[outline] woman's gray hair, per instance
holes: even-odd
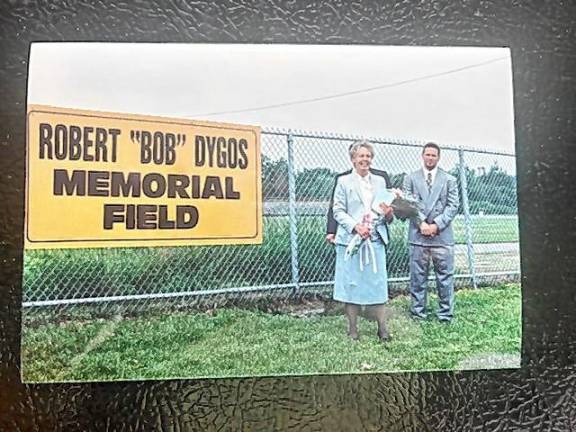
[[[360,148],[366,148],[371,154],[372,158],[373,158],[375,154],[373,144],[366,140],[359,140],[357,141],[356,141],[350,146],[349,151],[350,159],[354,159],[353,158]]]

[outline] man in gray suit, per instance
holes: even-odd
[[[438,319],[443,322],[449,322],[453,319],[454,297],[454,237],[452,225],[452,221],[456,215],[459,207],[459,197],[456,179],[445,171],[438,167],[438,162],[440,158],[440,147],[434,143],[427,143],[422,150],[423,167],[407,176],[404,181],[403,190],[417,198],[421,204],[419,218],[410,222],[408,238],[410,245],[410,278],[411,312],[414,317],[422,319],[426,318],[427,310],[427,282],[430,259],[432,261],[436,277],[436,283],[439,299]]]

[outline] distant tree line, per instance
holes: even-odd
[[[471,214],[517,214],[516,178],[506,172],[495,163],[487,169],[481,172],[465,167],[469,206]],[[302,201],[326,201],[330,199],[334,184],[334,180],[337,173],[327,168],[307,168],[297,172],[295,176],[296,194],[296,199]],[[266,201],[287,201],[289,194],[288,169],[287,161],[282,158],[275,161],[263,154],[262,165],[263,195]],[[401,188],[406,173],[390,174],[392,187]],[[455,166],[450,172],[457,179],[460,192],[461,190],[459,167]]]

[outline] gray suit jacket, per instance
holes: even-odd
[[[355,225],[361,222],[365,213],[365,208],[361,198],[360,182],[353,172],[339,177],[334,194],[333,213],[335,219],[338,223],[335,240],[336,244],[347,245],[355,234],[354,229]],[[374,227],[386,245],[389,241],[386,223],[387,222],[383,221]],[[386,182],[384,178],[376,175],[371,175],[371,183],[374,190],[381,188],[386,188]]]
[[[429,223],[434,223],[438,226],[439,234],[432,237],[424,236],[420,233],[419,228],[414,220],[410,222],[408,238],[410,244],[429,246],[454,245],[454,239],[452,221],[458,212],[459,204],[459,194],[456,179],[445,171],[439,167],[430,192],[428,192],[423,169],[420,169],[405,177],[403,185],[404,192],[410,193],[418,199],[422,205],[420,216],[421,219]]]

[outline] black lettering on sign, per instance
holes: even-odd
[[[107,139],[107,133],[105,129],[101,128],[96,128],[94,145],[95,147],[95,153],[104,155],[102,156],[107,159],[107,149],[106,145]],[[92,160],[90,159],[84,159],[87,160]],[[87,154],[85,151],[85,155]]]
[[[224,198],[221,185],[220,178],[216,176],[207,176],[205,180],[202,196],[203,199],[207,199],[213,197],[220,199]]]
[[[67,154],[68,132],[66,126],[61,124],[57,124],[54,131],[54,142],[55,156],[57,160],[63,160],[67,158]]]
[[[93,161],[94,159],[93,155],[90,154],[90,149],[93,145],[93,142],[91,138],[91,134],[93,133],[94,128],[90,127],[85,127],[83,133],[84,131],[83,136],[84,151],[83,160],[86,161]]]
[[[64,169],[54,169],[53,194],[56,196],[64,195],[64,189],[67,196],[73,195],[82,196],[86,195],[86,171],[74,170],[71,177],[68,175],[68,171]]]
[[[39,158],[42,159],[49,158],[47,159],[52,159],[52,128],[50,124],[44,123],[40,123],[39,128]]]
[[[217,166],[220,168],[226,168],[227,166],[227,162],[228,162],[226,157],[227,143],[226,139],[223,137],[218,137],[217,142]]]
[[[160,205],[159,208],[159,216],[158,221],[159,219],[158,228],[161,229],[174,229],[175,225],[175,223],[173,220],[169,220],[168,215],[168,207],[165,205]]]
[[[198,224],[199,218],[199,214],[197,208],[194,206],[180,205],[176,207],[177,212],[176,227],[180,229],[189,229],[194,228]]]
[[[236,168],[238,164],[238,143],[236,139],[234,138],[230,138],[228,142],[227,155],[227,164],[229,168]]]
[[[176,212],[175,219],[169,217],[168,206],[164,205],[130,204],[126,205],[122,204],[104,204],[103,228],[107,230],[113,229],[116,223],[122,225],[128,230],[137,229],[189,229],[193,228],[198,224],[199,218],[199,212],[195,206],[183,205],[176,206]]]
[[[192,198],[196,199],[200,198],[200,176],[196,175],[192,175],[194,176],[191,176],[192,184]]]
[[[157,205],[150,205],[142,204],[137,206],[137,229],[154,229],[158,226],[156,224],[157,214]]]
[[[194,143],[194,163],[196,167],[205,166],[223,168],[235,168],[246,169],[248,165],[248,155],[247,157],[248,142],[243,138],[238,140],[234,137],[227,138],[222,136],[204,136],[196,135]]]
[[[152,159],[151,140],[151,136],[149,132],[145,131],[139,132],[141,131],[136,131],[135,134],[136,140],[140,143],[141,149],[141,163],[150,163]],[[133,137],[131,134],[131,138]],[[134,137],[133,140],[134,142]]]
[[[135,212],[136,205],[132,204],[128,204],[126,210],[126,228],[130,230],[131,230],[135,229],[136,225],[136,210]]]
[[[162,174],[158,173],[149,173],[144,176],[142,183],[142,190],[145,196],[152,198],[157,198],[163,196],[166,190],[166,182],[165,178]]]
[[[109,179],[110,173],[105,171],[88,171],[88,196],[109,196]]]
[[[165,164],[166,165],[173,165],[176,160],[176,147],[185,145],[186,139],[186,135],[182,134],[166,133],[161,131],[131,130],[130,134],[131,140],[135,143],[140,145],[140,160],[144,165],[152,162],[157,165]]]
[[[165,159],[165,152],[163,134],[160,132],[155,132],[153,136],[153,151],[152,149],[154,164],[160,164],[164,163]]]
[[[118,137],[121,131],[118,129],[107,129],[99,127],[57,124],[54,128],[49,123],[41,123],[39,126],[39,159],[76,160],[103,162],[116,162]]]
[[[230,176],[221,177],[217,176],[208,176],[204,178],[198,175],[187,176],[183,174],[171,174],[165,175],[158,173],[148,173],[143,176],[138,172],[125,173],[118,171],[77,170],[69,171],[65,169],[55,169],[53,180],[53,195],[58,196],[64,195],[112,197],[137,197],[144,196],[150,198],[159,198],[164,197],[186,199],[240,199],[240,192],[234,189],[234,177]]]
[[[212,167],[214,166],[214,154],[216,146],[216,137],[210,137],[206,136],[207,140],[208,140],[207,144],[208,150],[207,149],[209,161],[209,166]]]
[[[77,126],[70,126],[70,149],[69,160],[80,160],[82,154],[82,149],[81,145],[82,141],[82,129]]]
[[[125,222],[125,218],[124,213],[125,206],[121,204],[104,204],[104,208],[103,227],[105,230],[109,230],[113,228],[114,223],[120,223]]]
[[[234,186],[233,184],[234,178],[232,177],[225,177],[225,195],[226,199],[233,199],[237,200],[240,199],[240,193],[234,190]]]
[[[117,159],[117,148],[118,136],[120,135],[121,131],[120,129],[115,129],[113,128],[108,130],[109,137],[110,135],[112,139],[112,143],[111,148],[112,148],[111,157],[111,161],[116,163]]]
[[[175,174],[168,174],[167,196],[170,198],[177,198],[175,197],[184,198],[190,198],[190,196],[186,189],[190,186],[190,177],[185,175]]]
[[[141,174],[136,172],[129,172],[126,179],[123,172],[111,172],[111,187],[110,196],[117,197],[121,196],[125,197],[129,196],[136,197],[140,197],[141,191],[141,187],[140,178]]]
[[[206,160],[205,147],[205,138],[199,135],[195,135],[195,139],[194,154],[195,166],[199,167],[205,165]]]
[[[248,144],[246,140],[244,139],[240,139],[239,142],[239,152],[240,154],[238,160],[238,164],[239,168],[244,169],[246,169],[248,165],[248,157],[246,153],[246,152],[248,148]]]
[[[234,190],[234,178],[229,176],[224,178],[225,188],[223,192],[221,177],[215,176],[206,176],[203,190],[201,198],[206,199],[213,197],[217,199],[240,199],[240,193]]]
[[[164,145],[166,156],[166,165],[174,165],[176,157],[175,149],[177,142],[176,136],[172,133],[167,133],[164,137]],[[185,135],[181,135],[183,136],[185,142]],[[180,134],[177,135],[180,137]]]

